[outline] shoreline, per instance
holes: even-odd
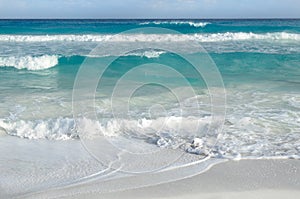
[[[78,140],[65,142],[61,141],[48,142],[44,140],[31,140],[16,138],[18,137],[5,136],[0,139],[0,158],[6,162],[6,166],[1,169],[3,174],[2,183],[0,187],[0,197],[25,198],[97,198],[101,197],[110,199],[117,198],[129,199],[142,198],[168,198],[173,199],[189,197],[190,198],[209,198],[213,197],[222,198],[247,197],[252,198],[258,194],[258,198],[273,198],[286,195],[286,193],[291,193],[288,198],[298,198],[300,191],[300,160],[296,159],[249,159],[235,160],[217,159],[211,158],[204,162],[192,164],[186,167],[180,167],[159,173],[151,173],[133,176],[127,175],[118,172],[108,175],[107,178],[97,174],[100,170],[101,164],[90,157]],[[32,170],[39,165],[44,167]],[[12,156],[7,157],[7,153],[12,153]],[[275,191],[278,194],[272,195]],[[59,168],[64,164],[64,168]],[[72,184],[66,183],[74,181]],[[56,182],[60,184],[58,188]],[[39,153],[35,152],[39,149]]]
[[[225,198],[281,198],[284,196],[290,198],[298,198],[300,194],[300,160],[242,160],[240,161],[230,161],[216,165],[207,171],[194,177],[156,186],[105,194],[84,194],[73,197],[79,199],[88,197],[89,198],[96,198],[100,196],[104,198],[150,198],[201,198],[212,198],[216,197]]]
[[[88,198],[105,198],[110,199],[121,198],[125,199],[129,198],[136,199],[134,198],[159,199],[166,198],[170,199],[189,198],[246,198],[281,198],[284,196],[290,198],[298,198],[300,191],[300,160],[272,160],[251,160],[229,161],[223,163],[217,164],[205,172],[192,177],[172,182],[146,187],[108,193],[97,193],[97,187],[101,187],[101,183],[94,182],[80,185],[60,190],[54,190],[34,195],[30,195],[40,198],[75,198],[79,199]],[[132,181],[126,180],[127,183],[133,183]]]

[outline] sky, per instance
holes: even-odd
[[[0,0],[0,18],[300,18],[300,0]]]

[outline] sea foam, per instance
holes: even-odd
[[[58,59],[59,57],[55,55],[45,55],[41,56],[34,57],[34,56],[14,57],[0,57],[0,67],[14,67],[18,69],[38,70],[47,69],[57,65],[58,63]]]
[[[202,27],[202,28],[211,23],[207,22],[201,22],[185,21],[152,21],[150,22],[144,22],[139,24],[142,25],[147,25],[151,24],[158,25],[164,24],[177,25],[187,25],[198,28],[198,27]]]
[[[265,40],[268,41],[300,41],[300,34],[283,32],[265,33],[260,34],[249,32],[227,32],[223,33],[208,33],[198,34],[200,33],[192,34],[128,34],[120,34],[116,35],[108,34],[104,35],[96,34],[72,35],[0,35],[0,42],[55,42],[59,41],[70,42],[98,42],[102,41],[121,42],[171,42],[178,42],[194,40],[201,42],[213,42],[236,41]]]
[[[29,121],[21,120],[10,122],[4,120],[0,120],[0,127],[4,129],[9,135],[16,136],[21,138],[34,139],[38,139],[61,140],[67,140],[72,139],[77,137],[74,120],[70,118],[62,118],[41,120]]]
[[[149,143],[161,148],[177,149],[181,149],[193,154],[206,155],[212,157],[238,160],[239,159],[246,159],[255,157],[266,158],[291,158],[300,159],[300,151],[299,134],[295,133],[291,133],[279,135],[269,134],[257,134],[255,131],[246,135],[237,130],[232,132],[231,128],[242,128],[246,128],[253,123],[252,119],[248,117],[242,118],[235,123],[225,127],[225,134],[218,135],[218,143],[215,142],[214,136],[204,133],[207,129],[211,121],[211,117],[198,118],[194,117],[172,117],[163,117],[152,120],[143,118],[138,120],[118,119],[112,119],[106,122],[95,121],[86,118],[82,118],[75,121],[74,118],[62,117],[51,119],[28,121],[23,120],[13,121],[0,120],[0,127],[9,135],[30,139],[66,140],[77,139],[95,139],[100,136],[104,136],[108,139],[115,140],[122,140],[127,137],[130,139],[134,138],[143,142]]]
[[[143,119],[132,120],[124,119],[112,119],[104,123],[86,118],[82,118],[75,121],[73,118],[64,117],[45,119],[31,120],[22,120],[14,121],[0,120],[0,128],[2,128],[10,135],[11,135],[23,138],[34,139],[66,140],[78,137],[78,126],[86,134],[81,134],[81,137],[88,137],[92,139],[100,134],[109,137],[114,137],[126,134],[129,131],[134,134],[141,135],[141,140],[147,133],[150,136],[165,136],[170,137],[172,133],[178,137],[196,134],[200,128],[205,129],[212,119],[208,117],[203,118],[187,117],[178,117],[172,116],[170,117],[162,117],[152,120],[143,118]],[[170,133],[170,135],[166,136]]]

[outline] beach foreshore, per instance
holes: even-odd
[[[96,188],[101,186],[101,183],[94,182],[69,187],[65,189],[48,191],[33,196],[37,198],[75,198],[79,199],[88,198],[98,198],[113,199],[121,198],[125,199],[130,198],[169,198],[167,199],[196,198],[252,198],[285,198],[293,199],[299,198],[300,194],[300,160],[250,160],[230,161],[218,164],[214,166],[209,170],[193,177],[177,181],[148,187],[120,191],[107,193],[98,193]],[[133,183],[128,180],[127,183]],[[77,192],[81,189],[81,193]]]

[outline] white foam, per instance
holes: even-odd
[[[283,96],[283,100],[287,102],[288,102],[288,104],[296,108],[300,108],[300,96],[295,94],[293,95],[289,95]]]
[[[137,56],[151,58],[156,58],[161,57],[159,56],[166,53],[165,51],[151,50],[146,50],[148,51],[136,52],[135,52],[127,54],[128,55],[133,56]]]
[[[277,134],[268,132],[268,127],[265,128],[266,133],[258,133],[255,126],[259,121],[259,119],[244,117],[235,121],[231,118],[232,123],[226,125],[224,130],[225,134],[219,138],[217,144],[213,135],[209,135],[205,133],[209,124],[211,121],[211,117],[198,118],[194,117],[172,117],[161,117],[153,120],[149,119],[128,120],[126,119],[111,119],[105,122],[95,121],[85,118],[80,119],[75,122],[73,118],[62,118],[28,121],[22,120],[14,121],[0,120],[0,128],[9,135],[30,139],[68,140],[80,137],[86,139],[93,139],[100,135],[105,136],[113,141],[117,140],[119,136],[137,139],[147,142],[162,148],[178,149],[182,149],[189,153],[196,154],[225,159],[231,159],[235,160],[251,158],[291,158],[300,159],[300,150],[299,133],[293,132],[285,134]]]
[[[67,140],[75,138],[77,136],[75,126],[74,120],[69,118],[59,118],[55,119],[41,120],[31,121],[27,121],[21,120],[10,122],[4,120],[0,120],[0,127],[4,129],[9,135],[16,136],[21,138],[34,139],[39,139],[62,140]]]
[[[161,117],[153,120],[149,119],[128,120],[126,119],[112,119],[106,122],[100,123],[99,121],[95,121],[85,118],[79,119],[76,126],[73,118],[62,118],[28,121],[22,120],[14,121],[0,120],[0,128],[3,128],[10,135],[31,139],[42,139],[40,138],[59,140],[66,140],[76,138],[78,135],[77,126],[81,126],[79,130],[87,134],[80,136],[85,136],[92,138],[96,136],[100,133],[108,137],[113,137],[126,134],[136,134],[136,137],[144,138],[146,136],[155,136],[170,137],[175,136],[180,137],[184,137],[188,135],[192,136],[196,134],[201,128],[205,128],[210,122],[211,118],[207,117],[203,118],[187,117],[188,118],[171,116],[172,117]]]
[[[139,24],[141,25],[145,25],[152,24],[159,25],[163,24],[180,25],[187,25],[198,28],[198,27],[202,27],[202,28],[209,24],[212,24],[208,22],[200,22],[184,21],[154,21],[152,22],[144,22]]]
[[[300,142],[299,97],[299,93],[274,92],[254,92],[248,84],[234,89],[227,88],[228,104],[228,110],[222,135],[219,139],[217,144],[210,140],[211,136],[207,130],[212,119],[209,111],[204,111],[201,118],[199,112],[192,112],[195,102],[194,98],[186,100],[183,105],[191,108],[187,115],[183,116],[172,111],[177,116],[159,117],[155,119],[148,118],[134,119],[121,119],[104,117],[103,121],[94,121],[84,118],[77,121],[83,129],[84,135],[92,139],[100,133],[109,139],[114,140],[124,148],[126,143],[122,143],[122,138],[133,139],[141,144],[141,148],[144,148],[143,143],[151,144],[158,147],[165,148],[183,150],[190,153],[202,155],[208,155],[212,157],[237,160],[251,158],[291,158],[300,159]],[[72,118],[60,118],[37,120],[31,118],[26,120],[21,120],[15,121],[20,117],[10,117],[6,120],[0,120],[0,129],[10,135],[31,139],[40,139],[69,140],[77,137],[79,133]],[[196,98],[204,105],[204,110],[209,100],[204,94]],[[106,104],[102,102],[100,108],[105,110]],[[141,118],[138,113],[134,117]],[[101,114],[106,115],[104,110]],[[109,100],[106,105],[110,105]],[[56,116],[46,116],[50,118]],[[257,84],[256,88],[260,88]]]
[[[300,41],[300,34],[283,32],[266,33],[262,34],[242,32],[228,32],[224,33],[186,34],[135,34],[103,35],[90,34],[80,35],[0,35],[0,41],[3,42],[55,42],[59,41],[72,42],[98,42],[102,41],[123,42],[171,42],[180,42],[184,41],[195,40],[201,42],[213,42],[236,41],[261,40],[274,41]]]
[[[50,68],[57,65],[58,63],[58,59],[59,57],[55,55],[42,55],[44,56],[32,57],[34,56],[15,57],[0,57],[0,67],[14,67],[18,69],[38,70],[41,70]]]
[[[91,35],[87,34],[83,35],[65,35],[61,34],[63,35],[0,35],[0,41],[11,42],[41,42],[64,41],[68,42],[73,41],[80,41],[84,42],[91,41],[101,41],[110,35]]]
[[[227,32],[225,33],[202,34],[196,34],[195,36],[197,40],[204,42],[212,42],[233,41],[254,40],[260,40],[279,41],[283,40],[288,41],[300,41],[300,34],[288,33],[284,32],[268,33],[262,34],[258,34],[250,32],[251,33],[239,32],[235,33],[231,32]]]

